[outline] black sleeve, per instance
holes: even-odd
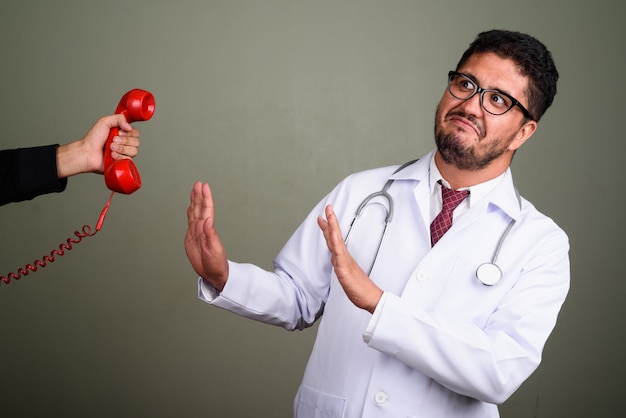
[[[67,179],[59,179],[57,175],[56,152],[58,145],[49,145],[47,146],[0,151],[0,205],[31,199],[40,195],[55,192],[61,192],[66,189]]]

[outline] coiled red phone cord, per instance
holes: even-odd
[[[95,235],[102,227],[105,218],[115,192],[112,192],[105,206],[102,211],[96,224],[95,230],[91,233],[91,227],[87,225],[84,225],[81,231],[75,231],[73,235],[77,238],[68,238],[65,243],[60,244],[58,249],[51,251],[50,255],[46,255],[41,259],[36,261],[32,264],[28,264],[23,268],[19,268],[17,272],[18,273],[12,272],[5,276],[0,276],[0,285],[2,282],[9,284],[12,279],[18,280],[23,276],[27,276],[31,271],[36,272],[39,267],[46,267],[48,262],[53,263],[56,256],[63,256],[66,251],[70,251],[74,244],[78,244],[84,238]]]

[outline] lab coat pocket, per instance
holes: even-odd
[[[506,293],[508,288],[504,280],[492,286],[485,285],[479,281],[476,271],[479,264],[475,260],[460,256],[454,260],[448,274],[444,277],[440,277],[442,289],[434,312],[478,325],[482,328]],[[481,261],[485,257],[476,259]]]
[[[344,417],[346,399],[320,391],[311,387],[302,385],[299,390],[295,402],[295,418],[340,418]]]

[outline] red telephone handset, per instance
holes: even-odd
[[[71,250],[73,245],[79,243],[83,238],[94,235],[101,229],[112,198],[115,192],[126,194],[131,194],[142,186],[139,173],[131,159],[113,160],[110,148],[112,140],[119,133],[119,128],[112,128],[105,143],[104,154],[104,171],[105,183],[112,192],[107,203],[103,209],[98,220],[94,231],[86,224],[81,231],[74,231],[75,238],[69,238],[56,249],[33,264],[28,264],[16,272],[12,272],[5,276],[0,276],[0,283],[9,284],[11,279],[19,280],[21,276],[25,276],[32,272],[37,271],[38,267],[43,267],[55,261],[55,256],[63,256],[65,252]],[[150,92],[138,89],[133,89],[125,94],[121,99],[115,112],[117,114],[123,114],[129,123],[149,120],[153,115],[155,108],[155,98]]]
[[[110,148],[113,136],[118,135],[119,129],[114,127],[110,132],[105,144],[104,157],[104,172],[105,182],[108,188],[115,192],[126,194],[130,194],[141,188],[141,179],[138,171],[133,161],[129,159],[113,160]],[[125,94],[121,99],[115,111],[116,114],[124,114],[126,120],[130,123],[137,121],[148,121],[152,116],[155,109],[155,99],[151,92],[139,89],[133,89]]]

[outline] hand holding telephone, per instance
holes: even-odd
[[[105,182],[108,188],[115,192],[126,194],[130,194],[141,188],[141,179],[138,171],[133,161],[129,159],[113,160],[110,148],[112,140],[119,132],[119,128],[113,128],[110,132],[105,144],[104,155],[104,172]],[[137,121],[148,121],[152,116],[155,109],[155,100],[153,95],[148,91],[137,89],[133,89],[125,94],[121,99],[115,111],[116,114],[123,114],[129,123]]]
[[[104,171],[105,183],[112,192],[107,203],[103,209],[96,224],[95,231],[91,232],[91,228],[87,225],[83,226],[82,231],[74,231],[75,238],[69,238],[56,249],[41,259],[35,261],[34,265],[28,264],[23,268],[18,269],[17,273],[12,272],[6,276],[0,276],[0,283],[9,284],[11,279],[19,280],[21,276],[26,276],[31,271],[35,272],[37,269],[55,261],[55,256],[63,256],[66,251],[72,250],[72,244],[77,244],[85,237],[95,235],[101,228],[113,196],[115,192],[126,194],[130,194],[141,188],[141,179],[134,162],[130,159],[113,160],[110,148],[113,137],[117,136],[120,128],[112,128],[109,133],[104,148]],[[155,98],[149,91],[134,89],[126,93],[121,99],[115,111],[116,114],[123,114],[129,123],[137,121],[148,121],[152,116],[155,109]]]

